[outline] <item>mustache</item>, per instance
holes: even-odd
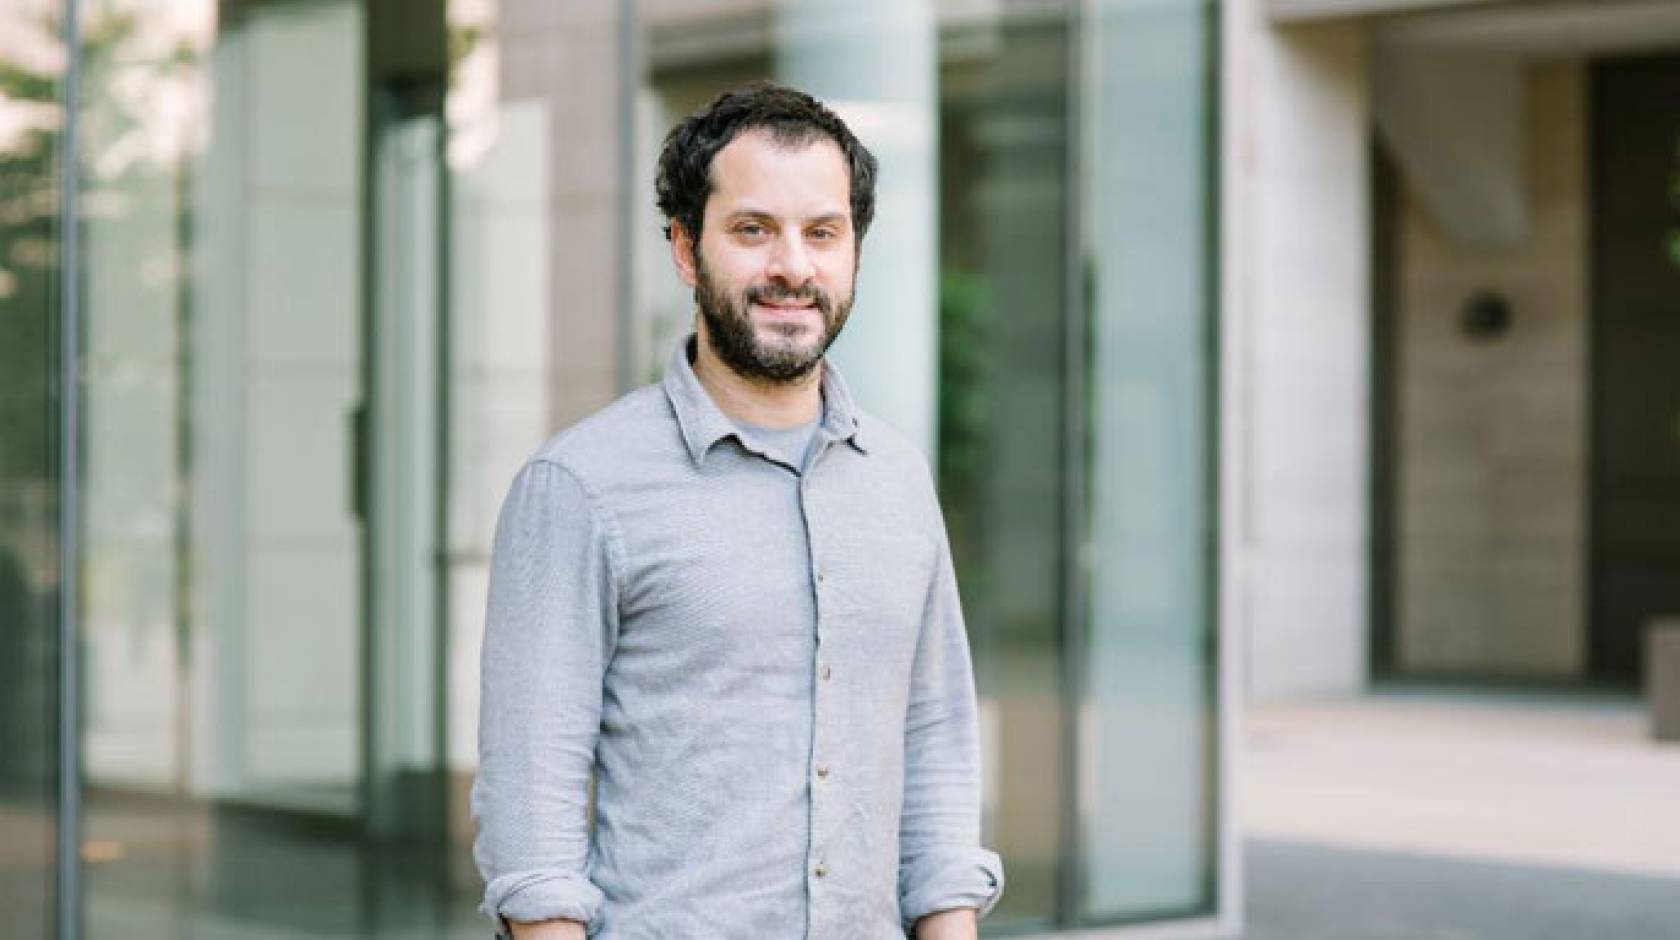
[[[788,301],[811,302],[825,315],[832,313],[832,301],[827,292],[813,284],[800,288],[790,288],[783,285],[768,284],[751,286],[743,292],[744,299],[749,303],[788,302]]]

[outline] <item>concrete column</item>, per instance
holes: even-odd
[[[1368,58],[1363,27],[1356,23],[1277,28],[1267,22],[1257,0],[1234,0],[1227,16],[1224,334],[1226,615],[1244,638],[1247,691],[1258,698],[1345,693],[1361,690],[1367,680],[1370,239]]]

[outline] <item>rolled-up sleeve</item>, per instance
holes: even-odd
[[[948,546],[941,525],[938,562],[928,591],[914,667],[906,720],[904,799],[900,825],[899,904],[906,929],[930,913],[972,907],[982,917],[994,907],[1003,891],[1004,877],[1000,857],[980,846],[981,781],[977,706],[968,644]]]
[[[589,783],[599,732],[604,671],[611,658],[618,631],[617,536],[581,481],[560,465],[539,459],[529,462],[516,477],[500,512],[492,553],[485,629],[482,649],[478,768],[470,804],[477,829],[473,853],[486,887],[481,910],[496,921],[499,935],[507,935],[506,921],[528,922],[562,918],[588,923],[596,918],[604,896],[589,879]]]

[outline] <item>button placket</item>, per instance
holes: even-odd
[[[831,770],[826,758],[830,736],[826,733],[829,695],[827,682],[818,681],[813,689],[813,712],[809,806],[812,839],[808,864],[813,883],[826,878],[830,868],[824,854],[830,827],[828,789],[826,782]],[[833,674],[824,654],[825,586],[827,581],[820,544],[820,523],[811,494],[810,475],[808,471],[800,485],[800,500],[805,522],[814,598],[814,650],[817,676],[824,681]]]

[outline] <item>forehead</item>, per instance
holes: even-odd
[[[809,216],[837,212],[849,214],[850,174],[841,148],[828,137],[820,135],[791,146],[777,141],[767,131],[753,130],[740,134],[716,154],[711,165],[712,191],[706,210],[707,214],[752,210],[792,216]]]

